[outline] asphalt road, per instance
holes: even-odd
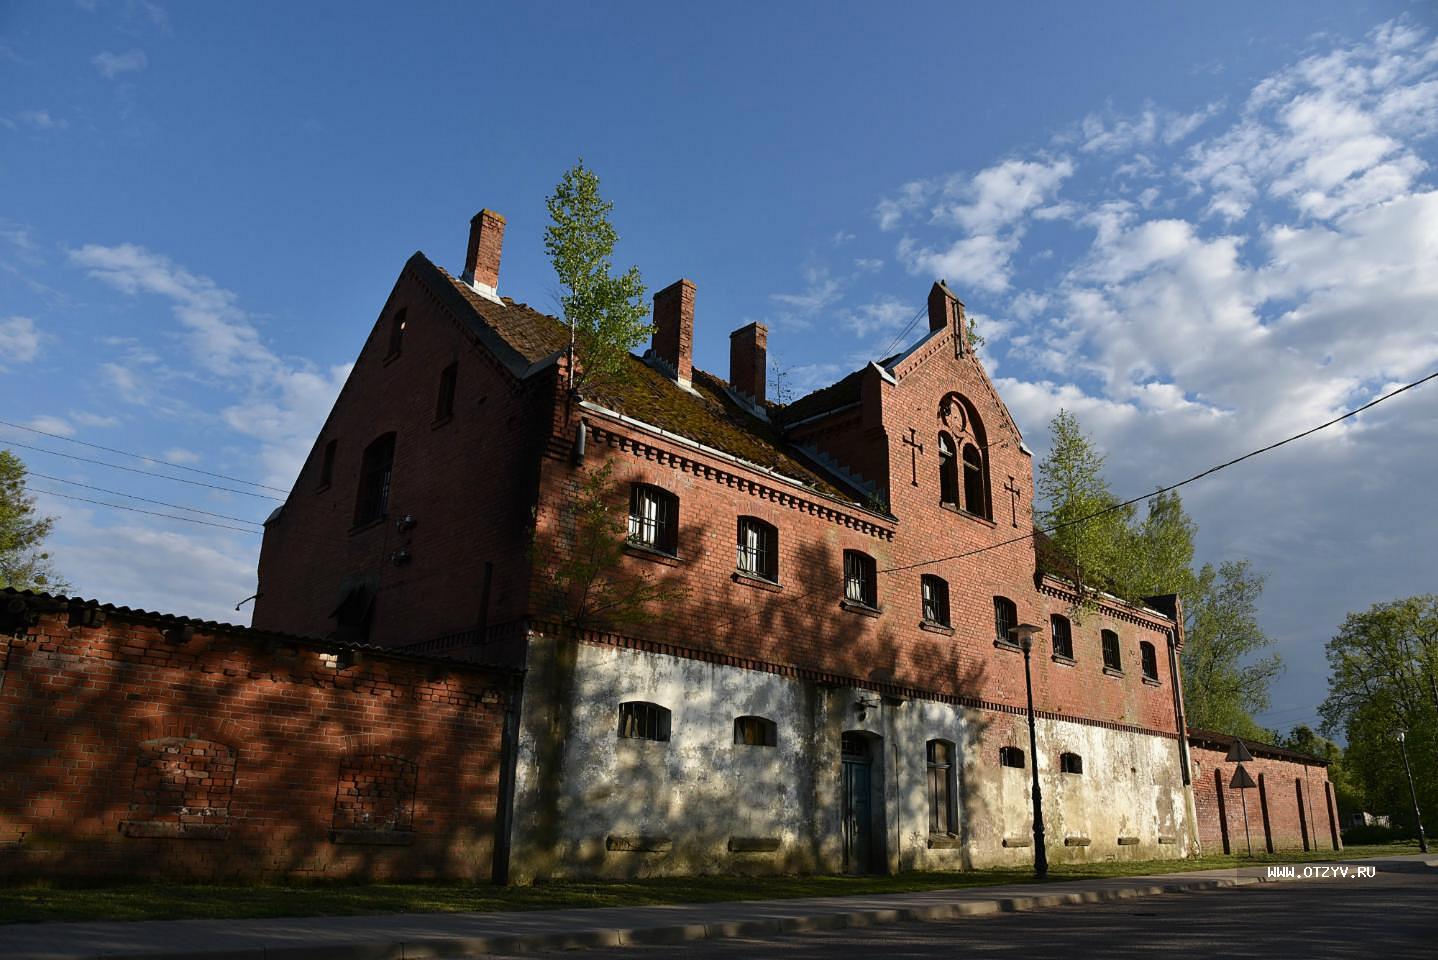
[[[837,960],[850,957],[883,960],[984,957],[1067,960],[1174,957],[1251,958],[1375,958],[1393,960],[1438,958],[1438,878],[1429,872],[1384,872],[1372,879],[1278,882],[1208,892],[1167,895],[1099,905],[1071,906],[947,922],[915,923],[749,939],[703,941],[674,946],[626,947],[577,952],[513,955],[601,960],[682,957],[686,960],[773,958],[777,960]]]

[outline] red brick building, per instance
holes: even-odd
[[[928,331],[912,346],[785,406],[766,400],[766,329],[754,323],[732,332],[728,379],[693,367],[693,324],[702,321],[695,284],[684,279],[655,294],[653,345],[620,385],[570,392],[566,328],[557,320],[498,294],[504,218],[485,210],[473,219],[465,267],[456,278],[417,252],[405,266],[286,503],[267,522],[254,627],[503,661],[526,670],[514,776],[513,872],[518,878],[734,870],[893,870],[1027,862],[1032,855],[1028,765],[1041,772],[1051,857],[1091,858],[1181,856],[1197,846],[1177,663],[1183,635],[1176,597],[1137,606],[1110,600],[1081,621],[1071,615],[1072,589],[1036,562],[1032,521],[1033,455],[971,346],[962,302],[941,282],[928,292]],[[584,543],[585,484],[607,469],[607,503],[628,545],[597,581],[615,590],[640,581],[672,593],[637,625],[575,616],[574,554]],[[1032,663],[1040,755],[1029,757],[1023,656],[1009,631],[1022,623],[1040,628]]]

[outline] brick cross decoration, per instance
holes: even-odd
[[[911,457],[912,485],[918,486],[917,475],[917,456],[923,452],[923,444],[916,441],[916,428],[910,427],[910,437],[902,439],[902,443],[911,447]]]
[[[1011,523],[1013,527],[1017,527],[1016,516],[1016,502],[1021,490],[1016,486],[1014,477],[1010,474],[1007,485],[1003,489],[1011,493]]]

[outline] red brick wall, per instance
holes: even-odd
[[[487,878],[491,873],[508,674],[371,655],[352,665],[323,649],[239,630],[166,637],[166,622],[113,614],[98,627],[71,627],[63,606],[9,641],[0,662],[0,877],[139,875],[209,879],[263,876]]]
[[[369,577],[378,589],[369,642],[386,645],[430,639],[479,627],[482,616],[491,625],[521,618],[527,605],[524,557],[538,448],[547,436],[554,375],[540,374],[522,388],[485,349],[477,346],[411,267],[402,274],[292,490],[281,516],[267,527],[259,562],[259,593],[252,618],[255,628],[316,636],[330,636],[337,625],[331,617],[347,586]],[[363,452],[372,440],[391,430],[397,434],[387,520],[352,529]],[[441,371],[453,362],[458,364],[453,416],[442,423],[434,420]],[[401,355],[387,359],[391,318],[401,307],[407,310]],[[320,488],[324,447],[337,440],[332,485]],[[401,532],[395,521],[411,515],[417,525]],[[484,611],[486,562],[489,566],[488,611]],[[391,558],[402,549],[409,558],[399,566]]]
[[[1252,762],[1243,764],[1258,787],[1241,792],[1230,787],[1235,765],[1225,761],[1226,750],[1194,743],[1189,746],[1193,765],[1193,790],[1200,841],[1206,854],[1225,853],[1225,819],[1227,824],[1227,851],[1236,855],[1248,852],[1244,829],[1244,806],[1246,802],[1249,834],[1254,852],[1287,849],[1331,850],[1337,848],[1335,819],[1326,767],[1257,754]]]

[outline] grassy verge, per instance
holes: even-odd
[[[272,884],[184,884],[145,882],[74,885],[36,883],[0,886],[0,923],[91,920],[133,920],[361,915],[394,912],[461,912],[645,905],[906,892],[1027,882],[1033,880],[1029,870],[992,869],[952,873],[909,873],[886,877],[794,876],[749,878],[717,877],[670,878],[632,881],[559,882],[529,887],[500,888],[488,885],[428,883],[362,884],[338,883]],[[1231,867],[1260,863],[1319,861],[1417,853],[1416,843],[1353,847],[1341,852],[1290,852],[1249,858],[1220,856],[1178,861],[1136,861],[1057,864],[1051,869],[1050,882]]]

